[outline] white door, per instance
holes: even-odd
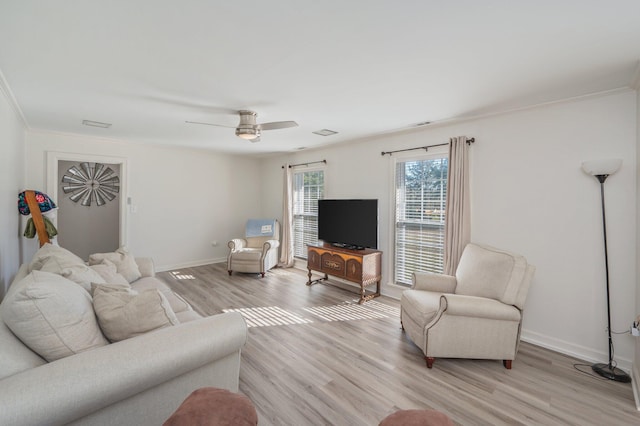
[[[94,253],[115,251],[119,246],[126,244],[126,202],[125,182],[126,163],[125,159],[55,153],[50,153],[48,187],[48,193],[58,205],[55,221],[58,232],[58,244],[86,260],[90,254]]]

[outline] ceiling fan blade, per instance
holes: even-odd
[[[195,124],[212,126],[228,128],[236,128],[236,126],[232,126],[217,124],[201,122],[189,121],[185,121],[185,123],[191,124]]]
[[[280,129],[293,127],[297,127],[299,125],[294,121],[279,121],[281,122],[276,122],[260,123],[259,125],[262,131],[263,130],[267,130]]]

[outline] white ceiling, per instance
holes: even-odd
[[[423,121],[436,122],[485,114],[630,86],[636,80],[640,50],[640,0],[556,0],[526,1],[501,0],[403,1],[379,0],[274,0],[268,1],[176,0],[39,0],[0,0],[0,68],[30,128],[250,154],[282,152],[341,142],[412,126]],[[262,142],[254,143],[236,137],[233,129],[185,124],[185,119],[236,126],[236,109],[257,110],[259,122],[295,120],[300,127],[263,132]],[[81,125],[82,119],[113,123],[108,130]],[[310,132],[325,128],[340,132],[324,138]]]

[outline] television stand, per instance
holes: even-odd
[[[361,250],[344,248],[325,244],[324,246],[308,245],[307,258],[308,279],[307,286],[323,281],[328,280],[328,274],[349,281],[360,284],[360,299],[357,303],[361,304],[380,295],[381,269],[381,261],[382,251],[366,248]],[[375,283],[376,289],[375,293],[366,294],[365,287]],[[323,278],[312,280],[312,270],[325,274]]]

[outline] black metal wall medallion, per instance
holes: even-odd
[[[102,206],[116,198],[116,196],[119,192],[120,181],[118,176],[111,168],[100,163],[95,163],[83,162],[69,168],[62,177],[62,188],[65,194],[70,194],[69,199],[84,206],[91,206],[93,202],[98,206]]]

